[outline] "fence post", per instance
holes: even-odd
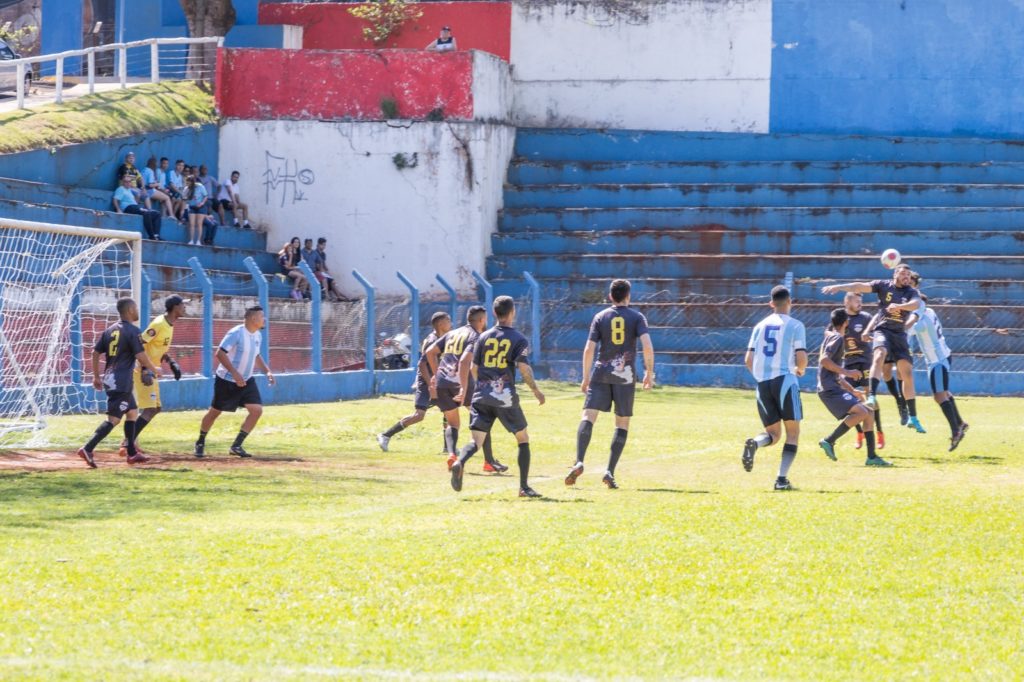
[[[159,60],[159,45],[155,39],[150,45],[151,73],[151,77],[150,79],[152,83],[156,83],[160,81]]]
[[[87,72],[88,90],[89,94],[94,94],[95,88],[95,50],[91,48],[87,54]]]
[[[64,62],[64,57],[58,57],[56,61],[56,80],[55,103],[60,104],[63,100],[62,92],[63,88]]]
[[[449,312],[453,325],[457,324],[457,295],[455,290],[440,274],[436,275],[436,279],[449,294]]]
[[[81,283],[79,282],[76,286],[70,302],[71,317],[69,323],[69,342],[71,347],[70,368],[71,384],[80,385],[83,381],[83,338],[81,314]]]
[[[540,285],[530,272],[524,270],[523,275],[529,285],[531,297],[531,354],[533,362],[539,365],[541,361],[540,326],[541,324],[541,307]]]
[[[141,274],[140,299],[139,303],[140,319],[140,327],[144,330],[149,323],[151,311],[152,287],[152,283],[150,278],[146,272],[142,269]]]
[[[203,299],[202,344],[202,373],[204,377],[209,378],[213,375],[213,287],[212,282],[205,272],[198,258],[193,256],[187,261],[200,283]]]
[[[261,333],[262,338],[261,351],[261,356],[266,364],[270,366],[269,346],[270,348],[269,327],[271,322],[269,314],[269,286],[267,281],[254,259],[251,256],[244,259],[243,263],[252,277],[257,289],[259,304],[264,309],[264,327]]]
[[[311,343],[313,356],[312,361],[312,371],[318,374],[322,373],[322,335],[321,312],[321,287],[315,275],[304,260],[300,260],[298,266],[307,279],[311,297],[311,325],[312,339]]]
[[[485,306],[488,321],[492,320],[496,323],[493,312],[493,286],[476,271],[474,270],[471,274],[473,278],[477,281],[484,291],[485,297]]]
[[[120,89],[126,88],[127,82],[127,48],[122,46],[118,51],[119,57],[118,72]],[[127,1],[126,0],[122,0],[122,4]]]
[[[26,65],[23,63],[18,63],[16,71],[17,83],[16,87],[17,99],[17,109],[24,109],[25,89],[25,85]]]
[[[419,291],[413,284],[401,271],[396,271],[397,276],[409,290],[410,296],[411,352],[411,356],[410,367],[416,368],[419,362],[420,346],[420,342],[419,338],[420,328]]]
[[[365,361],[367,370],[374,371],[375,349],[376,344],[375,317],[375,289],[372,284],[361,275],[358,270],[352,269],[352,276],[363,286],[366,293],[367,320]]]

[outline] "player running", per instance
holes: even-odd
[[[891,354],[897,365],[898,376],[903,382],[903,392],[909,415],[908,424],[920,433],[926,433],[917,417],[915,392],[913,383],[911,359],[905,326],[908,317],[920,304],[920,294],[911,284],[911,271],[908,265],[900,265],[895,268],[892,280],[879,280],[824,286],[821,291],[826,295],[845,292],[874,293],[878,296],[880,317],[872,332],[872,348],[873,356],[866,405],[874,410],[878,407],[877,389],[882,377],[882,368],[887,356]]]
[[[565,479],[566,486],[573,486],[584,470],[584,459],[599,412],[610,412],[613,402],[615,407],[615,432],[612,440],[608,467],[601,481],[610,489],[618,489],[614,476],[615,469],[626,443],[629,425],[633,410],[636,382],[635,360],[637,339],[641,342],[644,356],[643,390],[649,390],[654,384],[654,351],[646,319],[643,314],[629,308],[631,285],[627,280],[617,279],[610,284],[609,300],[613,305],[594,316],[583,355],[583,378],[580,390],[586,395],[582,418],[578,428],[576,461]]]
[[[855,426],[861,427],[867,444],[867,455],[866,466],[891,466],[888,462],[875,454],[874,411],[859,402],[863,394],[848,383],[846,379],[856,379],[863,375],[860,370],[844,369],[842,365],[849,317],[845,309],[839,308],[832,311],[830,321],[820,350],[817,386],[818,397],[835,418],[842,420],[829,436],[819,441],[819,445],[831,460],[836,461],[834,446],[837,440]]]
[[[757,382],[757,401],[759,414],[765,431],[746,441],[742,457],[743,468],[748,472],[752,470],[756,451],[780,441],[783,424],[786,434],[778,476],[774,485],[774,490],[789,490],[793,487],[788,479],[788,472],[797,454],[802,407],[797,377],[803,377],[807,366],[806,334],[804,325],[790,316],[791,298],[789,290],[782,285],[772,288],[770,303],[773,313],[757,324],[753,330],[745,357],[745,365]]]
[[[414,413],[401,419],[385,432],[377,435],[377,441],[382,451],[387,452],[390,439],[405,429],[422,421],[428,409],[436,404],[436,396],[431,385],[432,372],[427,362],[425,355],[428,348],[440,337],[447,333],[452,328],[452,321],[448,313],[439,311],[434,313],[431,317],[432,332],[425,338],[421,345],[421,352],[413,385],[414,393]]]
[[[934,399],[939,405],[951,428],[950,452],[954,451],[962,440],[969,426],[960,416],[953,396],[949,389],[952,358],[944,337],[941,323],[933,309],[927,306],[927,296],[921,294],[921,306],[916,312],[917,320],[907,333],[911,343],[918,346],[928,366],[929,376]]]
[[[154,366],[158,368],[166,361],[176,381],[181,379],[182,373],[176,361],[168,354],[173,336],[174,323],[185,314],[187,301],[180,296],[172,295],[165,300],[165,314],[155,317],[142,334],[142,341],[147,355]],[[162,411],[159,383],[159,375],[147,386],[142,380],[142,368],[136,365],[134,376],[134,391],[138,405],[143,410],[135,425],[136,452],[143,454],[137,443],[142,430]],[[128,455],[126,442],[122,441],[119,453],[123,458]]]
[[[515,385],[517,367],[541,406],[546,398],[537,386],[528,360],[529,346],[527,339],[512,326],[515,320],[515,304],[510,296],[498,296],[493,303],[493,310],[498,324],[480,335],[474,347],[470,371],[476,383],[470,408],[472,442],[466,444],[451,470],[451,486],[456,491],[462,491],[464,465],[478,449],[491,429],[495,420],[499,420],[508,431],[514,434],[519,445],[518,462],[520,482],[519,497],[542,497],[527,484],[531,458],[526,419],[521,407]],[[464,394],[468,389],[468,377],[465,377]]]
[[[139,329],[134,323],[139,320],[138,308],[133,299],[123,298],[117,301],[116,308],[121,320],[106,329],[94,344],[92,358],[93,387],[97,390],[105,390],[107,397],[107,418],[96,430],[93,436],[77,453],[92,469],[97,467],[93,455],[94,449],[124,417],[124,432],[128,464],[146,463],[149,459],[135,450],[136,421],[138,417],[138,409],[132,390],[133,373],[136,362],[143,366],[141,377],[143,384],[149,386],[154,382],[157,369],[144,350]],[[99,364],[101,355],[105,357],[104,370],[101,376]]]
[[[844,335],[845,350],[842,364],[844,368],[858,373],[857,377],[847,376],[851,386],[859,391],[866,388],[868,384],[871,359],[869,351],[870,337],[865,338],[865,334],[873,318],[862,310],[862,294],[849,291],[844,298],[844,307],[849,319]],[[877,436],[877,449],[885,448],[885,440],[880,415],[880,406],[875,411],[874,419]],[[864,437],[862,423],[857,423],[857,434],[856,449],[863,447]]]
[[[243,447],[244,441],[260,419],[262,412],[262,399],[253,373],[254,367],[259,367],[266,375],[270,386],[275,385],[275,377],[260,355],[262,339],[260,332],[265,326],[264,312],[261,306],[254,306],[246,309],[243,323],[231,328],[221,341],[216,356],[219,364],[214,381],[214,393],[210,409],[203,417],[199,436],[194,447],[194,455],[198,458],[205,457],[205,438],[216,420],[222,412],[235,412],[239,406],[244,406],[248,414],[230,449],[230,453],[242,458],[252,457]]]

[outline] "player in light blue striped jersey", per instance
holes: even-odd
[[[791,298],[789,290],[783,286],[777,286],[771,290],[771,306],[773,313],[757,324],[753,330],[745,357],[745,364],[757,382],[757,406],[765,431],[746,441],[742,457],[743,468],[748,472],[752,470],[755,453],[759,449],[781,441],[783,424],[786,433],[779,472],[774,490],[790,490],[788,471],[796,455],[799,436],[799,425],[802,415],[798,378],[804,375],[807,366],[806,335],[804,324],[790,316]]]
[[[951,443],[948,451],[954,451],[962,440],[968,428],[968,424],[961,418],[950,390],[951,352],[945,340],[941,323],[933,309],[926,305],[927,297],[922,293],[921,303],[915,314],[916,320],[907,332],[912,349],[916,346],[920,351],[928,366],[930,381],[934,399],[939,405],[951,428]]]

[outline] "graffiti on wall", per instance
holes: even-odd
[[[310,168],[301,168],[297,159],[290,159],[265,151],[265,159],[266,169],[263,175],[263,183],[265,190],[265,203],[269,205],[272,199],[282,207],[289,203],[293,204],[298,202],[307,200],[304,188],[315,184],[315,174]]]

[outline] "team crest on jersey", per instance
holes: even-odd
[[[121,401],[119,405],[119,411],[124,412],[128,411],[128,406],[129,406],[127,401]]]
[[[156,330],[151,328],[146,331],[147,336],[151,337],[155,337],[157,333]]]

